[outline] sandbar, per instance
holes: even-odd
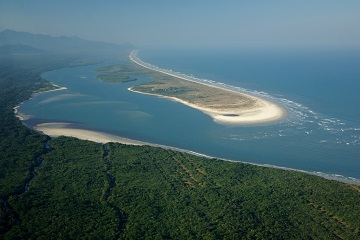
[[[70,123],[58,122],[54,122],[50,123],[42,123],[35,126],[34,129],[47,135],[51,137],[55,137],[64,136],[73,137],[85,140],[101,143],[116,142],[124,144],[133,145],[147,145],[147,143],[129,139],[110,134],[100,132],[91,130],[76,128],[72,128]]]
[[[113,142],[130,145],[143,146],[147,145],[148,146],[159,147],[165,149],[173,150],[181,152],[185,152],[194,155],[209,158],[213,158],[213,157],[203,154],[192,151],[174,147],[170,146],[147,142],[130,139],[98,131],[78,128],[73,127],[73,124],[69,123],[61,122],[51,122],[45,123],[38,124],[32,128],[39,132],[54,138],[55,137],[63,136],[72,137],[80,139],[104,144],[109,142]]]
[[[174,72],[170,70],[162,69],[158,67],[144,62],[136,56],[136,51],[133,51],[129,56],[130,60],[138,65],[153,71],[186,81],[191,82],[190,90],[194,90],[194,85],[197,91],[197,97],[193,92],[193,98],[189,98],[190,94],[185,93],[174,96],[165,95],[168,89],[181,89],[181,86],[176,85],[154,84],[150,83],[144,88],[148,91],[137,90],[138,86],[127,89],[134,92],[162,97],[170,99],[199,110],[208,115],[216,122],[220,124],[231,125],[257,124],[275,122],[283,119],[286,117],[287,113],[285,109],[279,105],[270,101],[251,95],[211,84],[209,80],[200,82],[196,80],[197,78]],[[153,93],[154,90],[161,90],[164,94]]]

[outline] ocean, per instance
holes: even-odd
[[[229,126],[217,124],[208,116],[197,110],[166,99],[131,92],[126,89],[138,83],[152,80],[141,76],[138,81],[121,84],[104,83],[97,79],[94,69],[100,66],[116,64],[115,60],[95,65],[67,68],[51,71],[43,74],[44,78],[54,83],[69,88],[66,90],[39,94],[22,105],[19,111],[32,117],[23,122],[31,127],[38,123],[47,122],[68,122],[77,127],[110,133],[137,140],[180,148],[218,158],[300,170],[330,178],[360,183],[360,109],[357,105],[360,101],[360,51],[348,49],[324,49],[256,48],[210,48],[194,49],[150,48],[140,50],[138,57],[144,61],[165,69],[169,69],[199,78],[211,80],[232,89],[253,94],[280,104],[286,108],[288,115],[286,119],[276,123],[247,126]]]

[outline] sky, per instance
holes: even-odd
[[[39,0],[0,0],[0,32],[6,29],[59,36],[77,36],[85,39],[118,43],[129,42],[138,46],[246,46],[250,45],[281,46],[360,46],[360,0],[255,0],[251,1],[239,0],[226,0],[222,1],[208,0],[184,0],[180,1],[166,0],[121,0],[117,1],[105,0],[100,1],[90,0],[63,0],[59,1]]]

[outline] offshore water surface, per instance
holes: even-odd
[[[202,49],[147,49],[141,51],[138,56],[144,61],[160,67],[204,79],[216,81],[219,85],[254,94],[281,104],[288,110],[288,117],[279,123],[250,126],[225,126],[214,123],[209,116],[181,104],[157,97],[133,93],[127,90],[132,85],[151,80],[140,76],[138,81],[122,84],[114,84],[104,83],[97,79],[94,69],[100,66],[113,65],[117,62],[108,62],[97,65],[68,68],[51,71],[43,74],[44,78],[54,83],[69,88],[66,90],[39,94],[22,105],[20,111],[32,117],[24,122],[30,126],[43,122],[71,122],[77,127],[92,129],[142,141],[171,146],[225,159],[286,167],[312,172],[322,175],[360,183],[360,109],[358,105],[360,101],[360,52],[347,50],[302,50],[297,51],[285,49],[280,50]]]

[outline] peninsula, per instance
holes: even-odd
[[[81,122],[72,124],[61,122],[44,123],[41,118],[36,130],[45,131],[51,130],[51,136],[68,135],[91,140],[87,141],[62,136],[52,139],[25,126],[14,114],[19,114],[17,106],[39,91],[56,90],[54,86],[40,76],[45,72],[66,67],[74,61],[75,53],[61,57],[51,52],[45,51],[35,55],[31,53],[0,55],[0,150],[1,154],[0,183],[0,239],[77,239],[81,238],[98,239],[287,239],[360,239],[360,186],[325,179],[300,172],[261,167],[243,163],[204,158],[175,149],[147,146],[136,146],[114,143],[100,144],[95,142],[130,141],[105,133],[81,128]],[[119,82],[116,75],[127,81],[127,76],[152,76],[158,83],[165,82],[193,83],[142,67],[129,61],[119,65],[100,70],[113,75],[104,82]],[[195,90],[186,85],[182,88],[166,89],[175,96],[205,89]],[[95,43],[81,40],[83,46],[93,50]],[[40,35],[28,38],[21,33],[20,39],[38,40]],[[56,38],[46,37],[46,42],[59,44]],[[70,45],[63,44],[63,49]],[[142,142],[131,142],[137,145]],[[75,59],[81,59],[82,54]]]
[[[130,60],[140,66],[157,73],[152,76],[154,81],[137,85],[133,87],[129,88],[130,91],[158,96],[168,98],[182,103],[188,106],[199,110],[212,117],[215,122],[222,124],[257,124],[277,121],[283,119],[286,115],[286,110],[274,103],[251,95],[214,85],[214,81],[202,79],[165,69],[152,65],[143,61],[137,57],[137,51],[133,50],[129,56]]]

